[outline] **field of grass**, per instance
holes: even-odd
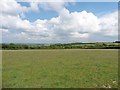
[[[27,50],[9,51],[7,50],[2,52],[3,72],[2,84],[3,88],[9,87],[20,88],[18,87],[27,88],[82,88],[109,87],[117,87],[118,79],[118,51],[116,50],[106,50],[100,49],[102,50],[97,50],[81,49],[83,50],[77,49],[61,50],[57,49],[59,50]]]

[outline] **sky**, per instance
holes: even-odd
[[[1,23],[0,30],[2,33],[2,43],[60,43],[81,42],[102,42],[106,41],[106,42],[119,40],[118,39],[118,3],[116,2],[77,2],[73,0],[73,2],[65,2],[64,0],[60,0],[60,2],[18,2],[14,0],[5,0],[1,0],[0,6],[2,7],[0,18]]]

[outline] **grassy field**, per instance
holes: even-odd
[[[3,84],[3,88],[9,87],[20,88],[18,87],[31,88],[58,88],[63,88],[61,87],[70,88],[81,88],[110,87],[114,88],[117,87],[118,77],[118,51],[116,50],[102,50],[104,49],[98,50],[94,50],[84,49],[80,50],[76,49],[62,50],[57,49],[59,50],[28,50],[8,51],[3,51],[2,59],[3,65],[3,79],[2,77]]]

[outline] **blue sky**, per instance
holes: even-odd
[[[117,17],[118,7],[118,3],[116,2],[63,2],[58,2],[60,3],[54,2],[38,2],[34,3],[30,2],[18,2],[14,0],[11,0],[12,3],[2,2],[4,4],[3,8],[2,13],[2,17],[1,21],[2,25],[1,30],[2,28],[2,42],[5,43],[59,43],[80,42],[86,42],[111,41],[116,41],[118,38],[118,29],[117,24],[118,24],[117,20],[118,16]],[[9,7],[4,7],[6,5]]]
[[[73,4],[75,2],[69,4],[70,5],[65,5],[66,8],[71,12],[76,12],[74,11],[80,12],[84,10],[89,11],[87,12],[91,12],[98,16],[104,15],[105,13],[109,13],[117,10],[118,8],[118,3],[116,2],[76,2],[77,3]],[[56,12],[52,10],[44,10],[43,8],[39,8],[41,9],[37,12],[31,12],[25,13],[26,19],[29,19],[31,21],[35,21],[37,19],[43,19],[41,20],[46,19],[51,19],[53,17],[57,17],[59,14]],[[18,2],[23,6],[31,7],[30,6],[30,4],[26,2]]]

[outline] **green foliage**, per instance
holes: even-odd
[[[2,44],[2,49],[5,50],[3,49],[7,50],[11,50],[24,49],[116,49],[120,48],[120,45],[117,43],[109,42],[111,43],[106,43],[98,42],[100,43],[97,42],[95,43],[75,43],[61,44],[55,44],[45,45],[41,45],[37,44],[39,45],[35,44],[31,45],[27,44],[12,44],[14,43],[8,44]]]

